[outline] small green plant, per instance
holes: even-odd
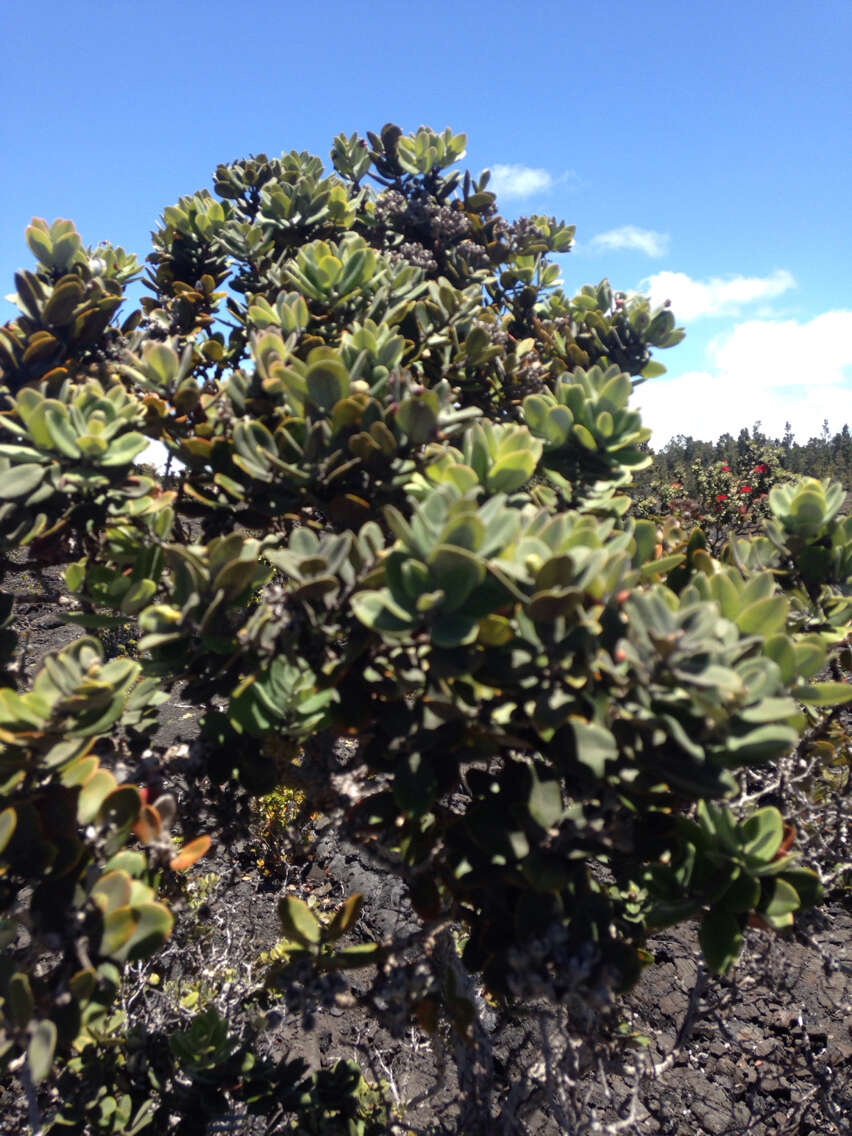
[[[363,896],[357,893],[349,897],[333,914],[330,920],[322,920],[308,903],[297,897],[284,897],[278,903],[278,915],[287,938],[278,942],[269,954],[269,958],[283,960],[285,966],[310,959],[320,970],[336,970],[367,967],[382,961],[386,950],[377,942],[367,942],[339,948],[336,943],[358,922],[363,904]],[[268,982],[275,982],[283,969],[279,966],[274,966],[270,972]]]
[[[218,873],[212,872],[200,875],[196,874],[187,881],[187,898],[191,910],[197,911],[204,906],[215,892],[220,882],[221,877]]]

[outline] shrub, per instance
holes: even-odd
[[[458,976],[474,974],[495,1000],[599,1001],[637,980],[647,929],[697,918],[706,962],[720,972],[732,965],[750,918],[779,929],[820,896],[820,878],[800,862],[776,807],[735,815],[727,805],[742,770],[782,757],[818,708],[849,700],[852,687],[814,680],[848,632],[852,521],[839,516],[840,488],[814,480],[772,490],[765,534],[710,548],[702,530],[658,532],[654,522],[631,517],[628,490],[651,435],[629,403],[634,386],[664,370],[650,355],[681,340],[672,312],[598,283],[566,296],[551,256],[570,251],[575,229],[543,215],[505,222],[487,182],[456,171],[465,136],[387,126],[377,135],[335,138],[330,174],[308,153],[256,156],[217,168],[214,186],[165,209],[147,264],[148,298],[120,326],[114,320],[138,263],[118,248],[85,248],[70,221],[34,221],[26,235],[38,265],[15,278],[20,317],[1,329],[0,539],[6,552],[64,547],[71,620],[91,634],[46,661],[32,684],[0,689],[6,963],[1,976],[5,1063],[38,1081],[66,1060],[90,1013],[106,1014],[126,960],[154,951],[169,932],[172,916],[154,893],[166,864],[181,870],[205,850],[204,837],[176,856],[156,808],[100,766],[91,741],[123,726],[144,736],[173,683],[202,710],[202,753],[213,784],[237,782],[258,796],[286,785],[354,838],[386,850],[424,927],[418,942],[429,975],[409,984],[406,1011],[431,1030],[447,1017],[461,1038],[474,1039],[478,1009]],[[380,984],[395,967],[394,943],[339,944],[358,919],[357,896],[325,922],[293,895],[279,904],[286,941],[269,980],[274,991],[308,968],[332,981],[341,969],[370,966]],[[181,1061],[196,1042],[232,1075],[238,1045],[210,1014],[171,1043]],[[182,468],[176,487],[133,465],[150,440],[160,440]],[[139,660],[100,661],[97,634],[135,641]],[[450,927],[463,931],[461,962],[454,958]]]
[[[790,479],[790,474],[784,467],[784,456],[780,446],[755,431],[755,438],[741,437],[736,456],[720,459],[707,455],[693,459],[688,467],[676,464],[634,491],[634,515],[657,519],[674,518],[700,525],[714,551],[720,553],[732,532],[746,534],[760,533],[764,521],[771,517],[768,497],[772,489]],[[668,454],[654,461],[668,464]],[[649,480],[645,472],[641,480]]]

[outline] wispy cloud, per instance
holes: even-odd
[[[503,164],[497,163],[491,167],[491,179],[487,189],[496,193],[500,198],[525,198],[540,194],[545,194],[558,186],[571,188],[576,188],[580,180],[577,174],[572,169],[555,176],[547,169],[531,167],[521,164]]]
[[[671,379],[650,380],[636,391],[635,404],[642,410],[644,423],[654,429],[652,444],[659,446],[678,433],[712,441],[725,432],[735,433],[759,420],[766,434],[781,437],[787,420],[801,441],[818,435],[825,418],[833,431],[852,421],[852,309],[827,312],[803,323],[792,320],[749,320],[714,338],[708,347],[708,367]]]
[[[554,178],[547,169],[530,167],[520,164],[498,164],[491,167],[492,176],[488,188],[502,198],[522,198],[550,190],[554,184]]]
[[[617,251],[637,251],[653,258],[661,257],[667,253],[669,246],[669,235],[664,233],[631,225],[626,225],[596,235],[590,242],[590,246],[596,250]]]
[[[712,277],[704,281],[691,278],[686,273],[665,271],[653,275],[642,282],[641,289],[650,295],[652,304],[658,305],[669,299],[679,322],[688,322],[702,317],[738,315],[744,306],[776,297],[797,286],[793,275],[785,269],[779,269],[765,277],[751,277],[739,275],[727,277]]]

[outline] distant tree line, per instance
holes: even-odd
[[[768,437],[758,421],[750,430],[744,427],[736,437],[728,432],[712,443],[679,434],[658,451],[645,444],[652,463],[636,474],[631,490],[634,516],[700,527],[714,550],[720,549],[731,532],[758,533],[770,513],[769,496],[771,489],[798,476],[835,479],[852,497],[852,436],[847,425],[832,436],[826,420],[819,435],[803,443],[796,442],[789,421],[781,439]]]
[[[774,440],[762,431],[760,422],[756,422],[751,429],[743,428],[736,437],[730,433],[724,433],[713,443],[678,434],[658,451],[648,450],[653,456],[653,464],[639,474],[636,480],[647,487],[656,482],[669,483],[681,480],[685,492],[691,495],[697,491],[696,469],[720,463],[735,469],[744,467],[753,459],[763,460],[772,459],[772,464],[789,474],[798,474],[822,478],[830,476],[843,483],[848,491],[852,486],[852,434],[847,424],[832,436],[826,419],[819,435],[803,443],[796,441],[790,422],[786,423],[783,438]]]

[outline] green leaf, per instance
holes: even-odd
[[[278,915],[285,933],[304,946],[308,947],[318,945],[321,939],[322,931],[321,925],[306,903],[297,897],[284,897],[279,900],[278,907]]]
[[[49,233],[34,223],[26,229],[26,239],[31,251],[39,262],[49,267],[53,267],[53,246]],[[41,219],[33,219],[37,222]]]
[[[666,373],[667,368],[661,363],[651,360],[643,369],[641,373],[642,377],[646,379],[658,377]]]
[[[822,900],[824,892],[822,884],[817,873],[810,869],[804,868],[787,869],[780,878],[790,883],[797,893],[802,907],[813,907]]]
[[[797,676],[797,663],[796,650],[790,637],[784,634],[777,634],[766,638],[763,649],[765,654],[777,664],[781,672],[782,681],[787,685],[791,685]]]
[[[104,917],[100,953],[115,956],[122,946],[127,943],[138,925],[131,907],[126,905],[108,912]]]
[[[81,1002],[88,1002],[91,998],[95,990],[97,983],[97,976],[94,968],[85,968],[75,973],[69,980],[69,987],[74,998]]]
[[[47,326],[60,327],[69,323],[76,307],[84,295],[84,285],[78,277],[71,275],[65,277],[59,281],[43,311],[43,321]]]
[[[127,627],[127,619],[120,616],[99,615],[80,612],[70,612],[60,616],[63,622],[86,628],[97,629]]]
[[[801,702],[818,706],[831,706],[843,704],[852,700],[852,684],[843,682],[821,682],[794,688],[793,694]]]
[[[777,931],[786,930],[794,925],[794,915],[791,911],[775,916],[764,913],[759,913],[759,917],[771,928]]]
[[[35,1009],[35,1003],[28,976],[20,971],[12,975],[8,982],[7,989],[7,1003],[9,1012],[14,1023],[19,1026],[24,1026],[30,1021]]]
[[[107,467],[117,467],[131,464],[134,460],[149,444],[149,439],[138,432],[129,432],[122,435],[110,444],[108,449],[100,458],[99,465]]]
[[[110,859],[105,866],[105,871],[122,871],[134,878],[140,877],[147,868],[147,861],[144,854],[134,850],[126,849],[119,852]]]
[[[817,536],[826,518],[826,503],[822,486],[813,489],[809,488],[798,490],[791,504],[792,519],[791,528],[806,539],[812,539]]]
[[[494,493],[511,493],[518,490],[529,481],[535,471],[537,463],[537,455],[533,452],[522,450],[518,450],[498,460],[488,472],[487,481],[489,490]]]
[[[643,579],[650,580],[656,576],[662,574],[666,574],[684,562],[685,558],[684,554],[680,553],[675,553],[658,559],[650,560],[641,567],[641,574]]]
[[[173,926],[173,915],[162,903],[152,902],[137,904],[132,908],[134,924],[129,938],[117,949],[111,952],[114,958],[121,962],[132,961],[149,957],[163,944],[170,934]]]
[[[154,381],[165,388],[176,379],[180,368],[180,359],[176,352],[168,344],[158,343],[151,344],[149,340],[144,351],[144,361],[148,368],[156,377]]]
[[[141,579],[132,584],[121,599],[120,610],[124,613],[130,615],[138,614],[147,605],[156,592],[157,586],[155,582],[149,579]]]
[[[381,961],[383,949],[380,943],[371,942],[353,945],[337,951],[332,955],[320,961],[323,969],[355,969],[376,964]]]
[[[782,815],[776,808],[769,806],[758,810],[741,825],[742,834],[745,839],[744,853],[766,862],[772,861],[783,840],[784,826]]]
[[[531,766],[530,770],[532,783],[530,793],[527,802],[530,814],[535,822],[545,829],[549,829],[561,819],[564,814],[564,808],[560,783],[556,778],[544,778],[540,779],[535,768]]]
[[[775,757],[780,757],[794,746],[799,738],[797,732],[790,727],[779,725],[766,725],[751,731],[741,737],[730,737],[727,744],[730,751],[736,755],[738,761],[745,764],[762,761]]]
[[[687,897],[673,900],[660,900],[653,903],[647,917],[647,926],[656,929],[661,929],[681,923],[697,914],[701,905],[699,901]]]
[[[14,500],[27,495],[42,483],[46,473],[45,467],[36,463],[26,463],[16,465],[5,471],[0,479],[0,500]]]
[[[735,914],[751,912],[755,909],[760,899],[761,889],[759,881],[746,873],[741,872],[719,899],[718,903],[720,907]]]
[[[824,645],[814,637],[796,641],[794,645],[796,656],[796,667],[799,675],[803,677],[811,677],[821,670],[825,662],[826,652]]]
[[[99,433],[94,434],[84,433],[77,436],[76,441],[78,446],[82,453],[83,457],[87,459],[91,462],[97,462],[106,452],[108,448],[108,443]]]
[[[131,784],[124,784],[118,786],[105,797],[100,806],[98,818],[103,824],[111,825],[120,830],[128,828],[137,820],[143,802],[138,788]]]
[[[740,598],[742,606],[746,608],[759,600],[771,598],[775,589],[775,582],[772,573],[768,571],[764,571],[752,576],[743,587]]]
[[[77,592],[81,590],[85,581],[87,560],[84,558],[79,561],[71,563],[65,571],[65,579],[66,585],[71,592]]]
[[[598,447],[594,437],[587,427],[579,423],[575,423],[572,428],[573,435],[583,448],[592,451],[596,451]]]
[[[67,408],[62,403],[45,403],[44,420],[50,433],[54,448],[67,457],[74,459],[80,457],[80,450],[77,440],[77,435],[71,424]]]
[[[432,644],[437,647],[452,648],[470,643],[476,639],[478,632],[478,623],[461,612],[441,612],[433,621],[430,629]]]
[[[447,524],[441,534],[441,543],[465,549],[473,554],[481,545],[486,532],[485,527],[479,517],[471,515],[453,517]]]
[[[549,409],[551,404],[541,395],[529,394],[523,401],[522,405],[524,418],[530,429],[537,433],[543,432]]]
[[[393,601],[388,591],[364,591],[356,593],[350,601],[354,613],[360,622],[369,628],[380,633],[395,634],[406,632],[412,628],[415,622],[413,616]]]
[[[44,1081],[50,1072],[52,1065],[57,1042],[58,1033],[56,1025],[51,1020],[42,1020],[37,1025],[33,1033],[28,1046],[27,1057],[31,1079],[34,1084],[39,1084]]]
[[[699,940],[703,954],[709,968],[716,973],[723,974],[727,972],[736,960],[742,947],[743,937],[738,921],[733,914],[724,910],[714,909],[707,913],[702,921],[699,933]]]
[[[347,369],[339,359],[332,357],[322,357],[309,364],[305,377],[305,381],[308,395],[317,407],[324,411],[330,411],[334,405],[349,393],[349,375]],[[316,354],[312,351],[309,359]]]
[[[593,775],[600,778],[604,776],[606,761],[616,761],[618,753],[614,737],[607,729],[593,722],[585,722],[579,719],[571,719],[570,725],[573,731],[575,746],[575,756],[578,761],[589,768]]]
[[[418,753],[406,755],[397,765],[394,781],[394,796],[401,809],[412,816],[419,817],[428,812],[437,794],[438,784],[431,763]]]
[[[14,832],[17,825],[17,815],[14,808],[8,806],[0,815],[0,854],[5,849]]]
[[[327,927],[325,937],[331,941],[335,941],[352,928],[357,922],[363,906],[363,895],[354,892],[337,910],[331,922]]]
[[[131,894],[131,878],[124,872],[120,870],[115,870],[105,874],[95,884],[90,893],[90,897],[105,914],[113,910],[129,906]]]
[[[782,631],[786,624],[788,609],[788,602],[784,596],[770,596],[750,604],[735,617],[735,621],[740,630],[745,634],[760,634],[768,636]]]
[[[461,547],[440,545],[428,560],[431,573],[439,588],[445,592],[447,597],[442,606],[442,610],[449,612],[456,611],[464,605],[471,593],[486,577],[486,567],[474,554]]]
[[[411,442],[416,445],[422,444],[429,440],[437,427],[440,403],[437,395],[431,390],[424,394],[410,397],[402,401],[396,412],[396,419],[399,425],[408,436]]]
[[[782,917],[795,912],[801,907],[800,897],[795,888],[783,878],[778,877],[763,885],[768,888],[768,897],[760,906],[760,913],[775,918]]]
[[[96,773],[88,780],[81,790],[78,800],[78,820],[80,824],[85,825],[92,823],[97,815],[104,801],[117,787],[117,782],[112,773],[105,769],[98,769]]]

